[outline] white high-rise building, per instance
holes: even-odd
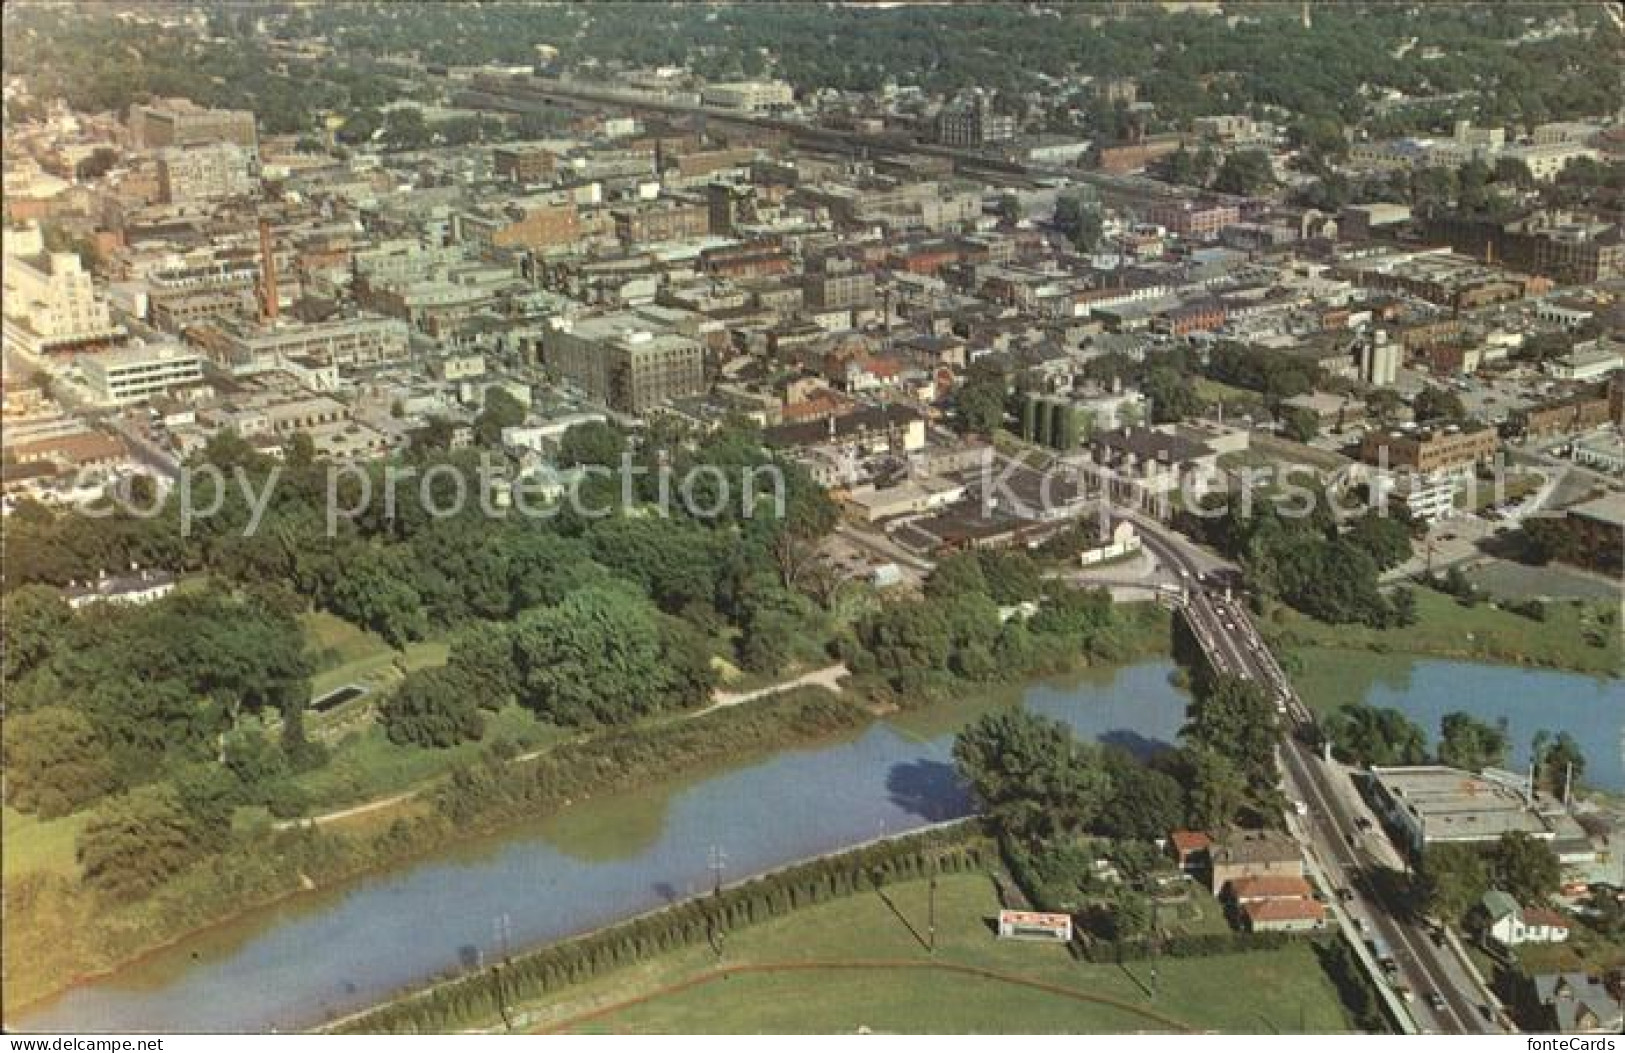
[[[5,341],[32,353],[110,338],[119,334],[112,322],[108,306],[97,294],[91,277],[76,254],[46,252],[38,229],[7,230],[4,242],[3,292],[0,302],[3,311]]]

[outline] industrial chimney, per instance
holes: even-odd
[[[279,299],[276,264],[273,247],[270,223],[268,219],[262,217],[259,222],[259,231],[261,266],[261,307],[262,321],[273,322],[278,318]]]

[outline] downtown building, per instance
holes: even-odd
[[[648,312],[626,311],[583,318],[559,319],[542,335],[542,363],[559,378],[580,388],[589,398],[619,412],[640,415],[671,399],[701,394],[705,389],[704,349],[700,341],[666,325]]]

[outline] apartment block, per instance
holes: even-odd
[[[1439,473],[1462,473],[1491,458],[1499,450],[1500,441],[1495,429],[1488,427],[1461,428],[1455,425],[1440,430],[1374,431],[1367,433],[1362,440],[1360,452],[1361,460],[1395,469],[1406,469],[1424,474]]]
[[[619,412],[641,414],[670,399],[699,394],[705,390],[704,355],[701,342],[664,325],[644,313],[630,311],[577,319],[561,319],[542,336],[542,363],[562,379],[578,386],[591,398]]]
[[[216,143],[205,145],[166,149],[160,154],[158,168],[160,195],[166,204],[184,204],[248,196],[255,192],[256,184],[251,171],[251,156],[246,150],[232,143]]]
[[[227,142],[232,143],[257,154],[258,142],[254,113],[247,111],[206,109],[186,99],[171,98],[131,107],[128,123],[133,140],[138,147],[152,150]]]

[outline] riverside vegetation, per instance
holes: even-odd
[[[469,515],[438,518],[410,499],[389,519],[362,516],[326,537],[319,509],[323,465],[296,438],[260,531],[243,538],[241,497],[186,537],[173,507],[154,520],[115,515],[100,519],[25,505],[9,535],[4,597],[7,812],[78,830],[73,866],[7,867],[4,905],[14,920],[5,992],[15,1005],[311,883],[328,883],[413,856],[459,831],[521,818],[627,784],[625,771],[656,778],[717,760],[850,729],[865,716],[851,704],[802,695],[747,707],[757,714],[673,720],[709,698],[719,657],[766,678],[840,654],[860,672],[861,688],[904,703],[1167,647],[1167,615],[1149,608],[1114,609],[1107,596],[1046,582],[1025,554],[950,557],[928,587],[929,598],[878,602],[867,588],[830,579],[812,556],[835,514],[823,492],[787,464],[787,516],[644,514],[637,508],[597,521],[563,514],[538,526]],[[316,806],[339,806],[326,775],[361,747],[306,734],[313,657],[300,627],[315,612],[362,626],[396,647],[444,639],[445,664],[416,664],[382,697],[376,716],[393,748],[466,755],[484,742],[485,760],[448,762],[428,793],[383,830],[285,829]],[[68,608],[55,587],[134,563],[193,573],[202,583],[143,607]],[[658,430],[638,442],[634,456],[729,468],[777,462],[743,426],[699,440]],[[619,460],[629,438],[600,424],[566,435],[566,449],[581,462]],[[202,453],[207,463],[265,481],[272,463],[227,434]],[[553,742],[535,763],[505,766],[529,738]],[[461,462],[431,443],[406,455],[421,466]],[[1037,602],[1034,616],[1001,619],[999,603]],[[513,733],[514,712],[527,713],[536,733]]]

